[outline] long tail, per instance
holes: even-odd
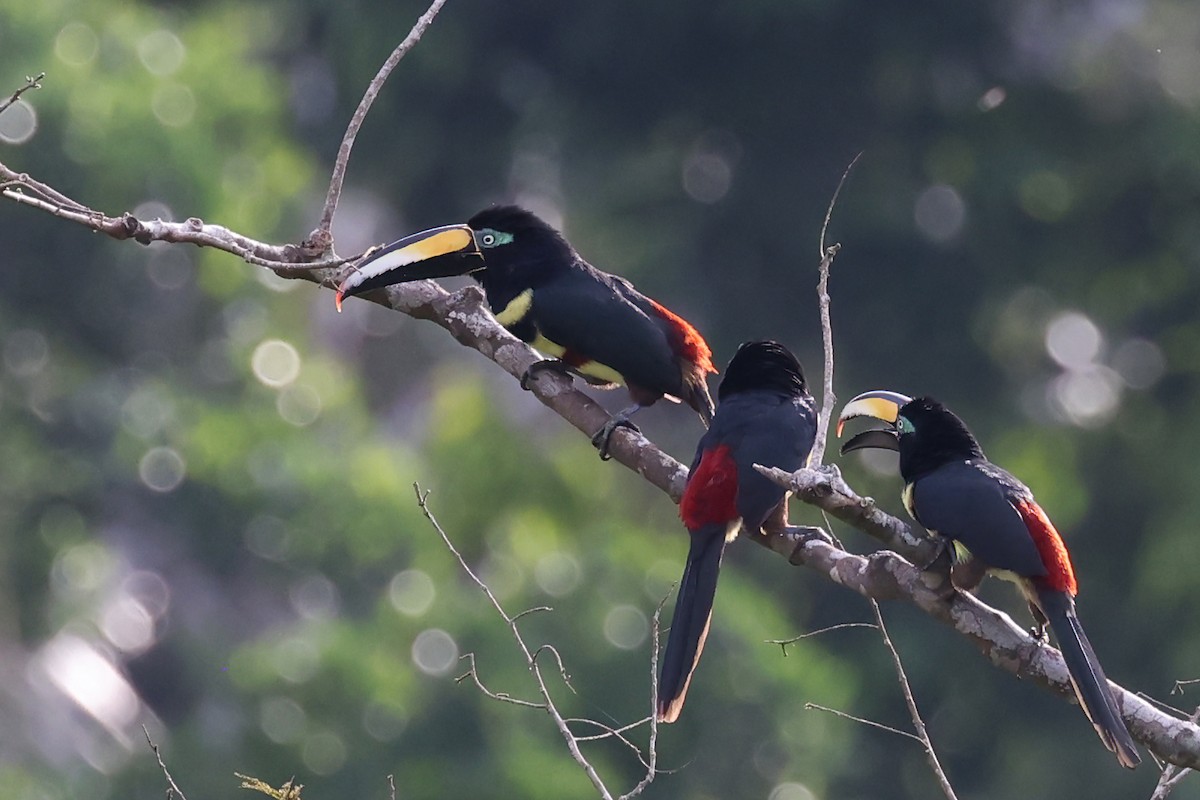
[[[1124,767],[1135,768],[1141,760],[1120,713],[1104,672],[1076,614],[1073,598],[1065,592],[1043,589],[1037,589],[1038,603],[1056,637],[1080,704],[1102,741]]]
[[[700,657],[708,632],[721,561],[725,543],[725,528],[710,525],[692,533],[690,546],[664,654],[658,692],[657,716],[660,722],[674,722],[681,712],[692,674]]]

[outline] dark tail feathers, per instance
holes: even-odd
[[[1076,614],[1073,599],[1065,592],[1039,589],[1037,593],[1040,607],[1056,637],[1080,704],[1102,741],[1124,767],[1135,768],[1141,760],[1120,713],[1104,672]]]
[[[661,722],[674,722],[681,712],[692,674],[699,659],[707,636],[725,541],[725,530],[719,526],[707,526],[691,534],[691,542],[663,658],[661,676],[658,689],[657,716]]]

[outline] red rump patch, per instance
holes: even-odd
[[[701,375],[705,373],[718,373],[711,360],[712,353],[710,348],[700,334],[691,324],[662,305],[652,299],[647,298],[658,313],[674,327],[681,339],[680,348],[684,357],[696,365]]]
[[[695,530],[709,524],[726,524],[737,518],[736,504],[737,490],[737,468],[727,445],[720,445],[716,448],[704,452],[700,462],[690,476],[680,503],[680,517],[689,530]]]
[[[1067,592],[1072,596],[1077,595],[1077,584],[1067,549],[1060,535],[1046,514],[1036,502],[1031,499],[1018,501],[1015,505],[1032,537],[1047,572],[1043,579],[1054,590]]]

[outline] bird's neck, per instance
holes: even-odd
[[[953,443],[936,446],[907,446],[903,438],[900,443],[900,451],[899,470],[906,483],[911,485],[921,478],[950,463],[960,462],[975,459],[985,459],[984,455],[978,444],[972,441],[969,446],[965,443]]]

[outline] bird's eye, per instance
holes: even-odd
[[[900,434],[910,434],[915,432],[915,427],[906,417],[900,416],[896,424],[897,429]]]
[[[488,228],[476,232],[476,240],[479,246],[483,248],[489,248],[498,247],[509,243],[513,241],[513,234]]]

